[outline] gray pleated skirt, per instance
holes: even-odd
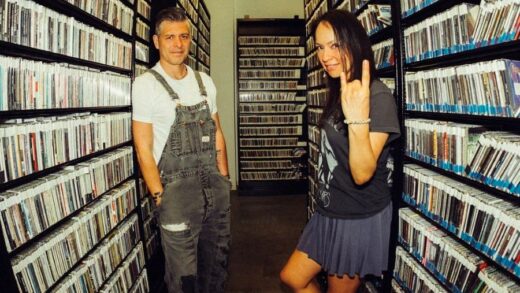
[[[307,254],[312,259],[322,266],[323,270],[332,275],[342,276],[347,274],[351,277],[357,274],[361,277],[368,275],[380,276],[388,267],[388,256],[389,250],[390,228],[392,217],[392,205],[391,203],[377,214],[368,218],[358,219],[344,219],[332,218],[316,213],[311,218],[307,224],[300,238],[297,249]]]

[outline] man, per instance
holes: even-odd
[[[159,11],[155,25],[154,45],[159,50],[160,60],[153,68],[137,78],[133,85],[133,135],[139,163],[144,179],[157,206],[163,249],[165,257],[165,282],[170,293],[187,292],[224,292],[230,236],[229,193],[231,185],[229,180],[225,142],[218,116],[216,102],[216,90],[210,76],[195,71],[183,63],[188,55],[191,41],[190,24],[183,9],[172,7]]]

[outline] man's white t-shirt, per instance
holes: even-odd
[[[175,120],[176,112],[175,113],[176,104],[172,99],[164,88],[151,73],[147,72],[135,78],[132,87],[132,120],[153,124],[153,152],[156,163],[158,163],[160,159],[170,131],[171,126]],[[187,65],[187,74],[182,80],[176,80],[167,75],[161,66],[159,62],[152,68],[162,75],[173,90],[179,96],[180,104],[187,106],[194,105],[204,100],[204,97],[200,95],[200,90],[193,70]],[[207,100],[211,114],[217,113],[216,96],[216,88],[211,78],[206,73],[200,73],[204,85],[207,93]]]

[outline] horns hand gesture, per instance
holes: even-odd
[[[352,121],[365,120],[369,118],[370,103],[370,66],[368,60],[363,60],[362,67],[362,77],[361,81],[357,80],[353,80],[347,83],[347,76],[343,71],[340,76],[341,84],[341,106],[346,120]]]

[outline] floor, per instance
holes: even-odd
[[[281,283],[278,276],[281,269],[296,246],[298,238],[306,222],[306,195],[266,196],[238,196],[235,192],[232,196],[232,219],[231,223],[232,239],[229,267],[229,279],[227,289],[227,293],[266,293],[289,292]]]
[[[232,242],[228,269],[229,275],[226,293],[287,293],[291,291],[284,287],[279,280],[279,272],[296,246],[300,234],[306,222],[306,195],[266,196],[238,196],[236,192],[232,192],[231,201],[231,220]],[[362,286],[358,293],[377,293],[378,291],[369,282],[369,286]],[[161,290],[155,292],[167,293],[163,285]]]

